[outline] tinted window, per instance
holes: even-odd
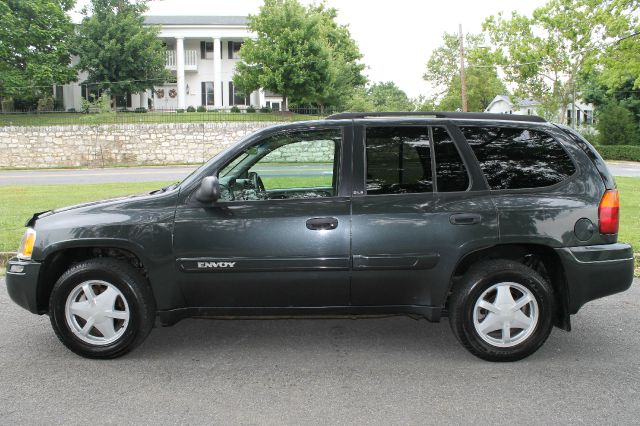
[[[437,192],[444,192],[465,191],[469,185],[469,180],[466,168],[452,139],[445,128],[437,127],[433,127],[433,138],[435,154],[436,166]]]
[[[430,145],[427,127],[381,127],[377,128],[368,128],[366,132],[367,182],[367,194],[389,194],[429,192],[433,191],[432,178]]]
[[[336,196],[338,186],[338,174],[342,134],[340,129],[285,132],[267,137],[243,151],[223,167],[218,174],[221,187],[221,200],[231,201],[236,200],[293,199],[303,199]]]
[[[540,131],[526,129],[490,127],[461,127],[462,131],[474,152],[486,177],[491,189],[511,189],[545,187],[562,181],[575,172],[574,166],[571,160],[560,144],[548,134]]]

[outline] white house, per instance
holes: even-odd
[[[245,97],[236,93],[232,80],[236,64],[239,60],[239,50],[244,40],[252,36],[247,26],[247,16],[145,16],[145,24],[160,26],[160,37],[166,47],[166,67],[175,76],[175,80],[156,87],[153,92],[129,95],[118,100],[118,107],[130,109],[141,107],[163,110],[185,109],[190,106],[204,106],[208,109],[226,109],[235,105],[243,108],[251,105],[255,107],[270,107],[278,111],[282,104],[282,96],[263,90],[256,91]],[[58,98],[64,99],[65,109],[73,108],[79,111],[82,97],[87,96],[87,90],[81,83],[87,76],[82,74],[78,76],[80,84],[66,85],[61,89],[57,89]]]
[[[526,99],[518,100],[515,104],[507,95],[497,95],[485,110],[485,112],[503,114],[532,115],[539,115],[538,108],[541,102],[531,99]],[[593,112],[594,108],[592,104],[588,104],[578,101],[576,104],[576,126],[588,126],[594,124],[594,117]],[[573,105],[569,103],[566,114],[566,123],[571,126],[572,120]]]

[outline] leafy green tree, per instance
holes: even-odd
[[[509,19],[500,14],[488,18],[483,25],[493,43],[499,46],[503,58],[502,62],[507,80],[517,84],[516,95],[535,98],[546,104],[560,104],[559,121],[564,122],[568,104],[572,101],[574,94],[579,95],[578,76],[582,69],[603,51],[610,39],[628,35],[633,29],[634,14],[640,6],[637,0],[551,0],[544,6],[536,9],[531,18],[514,12]]]
[[[498,94],[507,94],[507,89],[499,77],[494,64],[499,61],[500,55],[484,47],[484,35],[467,34],[465,38],[465,77],[467,92],[468,111],[483,111]],[[462,108],[459,54],[459,38],[457,34],[446,32],[443,36],[443,44],[434,50],[428,61],[426,71],[422,78],[434,85],[436,92],[434,108],[438,110],[458,110]]]
[[[299,104],[316,104],[322,106],[332,106],[346,101],[352,89],[362,85],[365,81],[361,73],[363,66],[357,62],[361,56],[347,29],[336,24],[334,20],[336,13],[334,9],[326,9],[323,4],[304,7],[296,0],[265,0],[259,14],[249,18],[249,28],[257,35],[256,39],[248,39],[243,45],[240,52],[242,60],[236,67],[234,78],[234,84],[245,93],[262,88],[282,94],[284,99],[283,108],[288,110],[288,101]]]
[[[73,8],[74,0],[0,0],[0,97],[33,97],[50,92],[50,87],[55,84],[64,84],[74,80],[76,75],[70,64],[71,57],[69,50],[73,27],[67,12]]]
[[[87,82],[93,91],[107,90],[114,96],[141,92],[163,83],[171,77],[165,66],[165,50],[158,36],[159,28],[144,25],[142,14],[146,9],[145,2],[131,2],[127,0],[92,0],[91,5],[83,10],[84,17],[77,31],[76,52],[79,57],[78,69],[88,72]]]
[[[640,144],[640,134],[638,122],[631,111],[617,103],[614,102],[599,109],[598,115],[598,119],[596,127],[598,131],[598,139],[600,143],[607,145],[627,145]]]
[[[371,102],[374,111],[413,111],[414,106],[404,91],[399,88],[394,82],[388,81],[390,82],[380,82],[372,84],[367,91],[367,95]]]

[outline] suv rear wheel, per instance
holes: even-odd
[[[456,337],[472,354],[489,361],[515,361],[528,356],[537,350],[547,339],[553,326],[555,305],[553,288],[540,274],[524,265],[510,260],[493,260],[482,262],[472,266],[455,287],[449,305],[450,324]]]
[[[151,330],[155,317],[155,302],[150,288],[144,277],[134,268],[127,263],[108,258],[100,258],[85,261],[75,265],[68,270],[59,278],[52,291],[49,304],[50,319],[55,332],[64,345],[79,355],[90,358],[114,358],[125,354],[143,341]]]

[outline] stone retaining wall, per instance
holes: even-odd
[[[102,167],[122,165],[156,165],[204,162],[225,148],[251,133],[276,123],[260,122],[256,123],[200,123],[178,124],[140,124],[85,126],[17,127],[0,127],[0,168],[89,167]]]

